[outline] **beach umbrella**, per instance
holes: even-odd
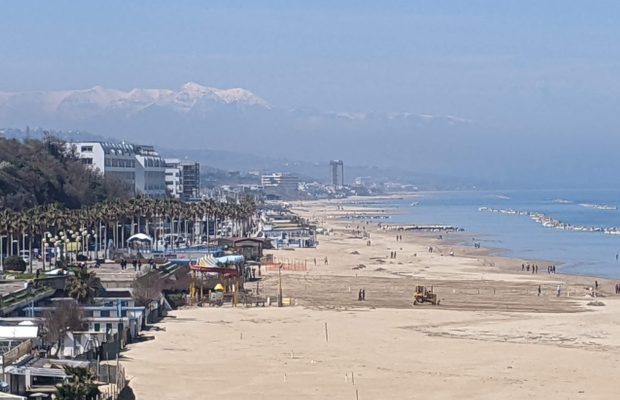
[[[214,287],[214,291],[222,291],[223,293],[224,289],[223,284],[219,283]]]

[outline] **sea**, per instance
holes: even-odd
[[[572,227],[609,229],[620,228],[620,190],[602,190],[548,190],[460,191],[421,192],[414,198],[404,198],[383,200],[371,206],[394,208],[395,212],[387,222],[391,224],[439,224],[456,226],[465,230],[458,235],[461,244],[473,246],[477,241],[482,247],[494,249],[501,255],[530,259],[547,260],[556,262],[558,272],[577,275],[585,275],[620,280],[620,261],[616,258],[620,250],[620,236],[599,231],[577,231]],[[525,213],[538,213],[570,227],[566,229],[544,226]]]

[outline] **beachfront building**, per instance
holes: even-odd
[[[68,144],[83,163],[91,166],[106,177],[113,177],[125,184],[130,194],[157,198],[164,197],[166,193],[165,174],[165,168],[164,161],[156,150],[152,146],[128,144],[124,142],[118,143],[90,141],[92,142],[80,142]]]
[[[136,194],[138,194],[153,198],[162,198],[166,195],[165,172],[165,164],[164,160],[154,148],[153,146],[141,145],[132,145],[134,152],[136,161],[135,165],[136,167],[135,190]]]
[[[303,248],[314,247],[317,245],[316,236],[316,227],[309,224],[298,216],[285,210],[280,211],[273,209],[263,211],[260,216],[258,237],[270,243],[272,248]]]
[[[200,163],[191,160],[165,159],[166,169],[166,184],[168,191],[172,197],[181,199],[184,201],[191,201],[200,198]]]
[[[295,223],[275,223],[264,225],[263,232],[265,239],[269,241],[273,247],[277,249],[284,248],[308,248],[316,246],[316,237],[314,227],[307,225],[303,225]]]
[[[91,166],[106,177],[112,177],[117,179],[126,185],[127,189],[132,195],[135,194],[136,170],[136,160],[133,146],[125,143],[99,142],[87,142],[71,143],[69,144],[83,163]]]
[[[286,173],[272,173],[272,174],[261,175],[261,185],[266,195],[281,198],[291,198],[297,196],[299,191],[299,177]]]

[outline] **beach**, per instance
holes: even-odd
[[[282,295],[294,305],[284,307],[188,308],[176,310],[146,333],[144,341],[130,345],[122,358],[136,399],[180,399],[222,396],[231,399],[303,399],[326,398],[335,399],[452,398],[509,399],[526,396],[571,399],[612,399],[619,394],[614,372],[620,359],[620,303],[611,282],[599,278],[598,299],[590,297],[595,278],[546,273],[546,261],[500,258],[488,249],[459,246],[452,233],[395,231],[378,228],[384,220],[341,220],[344,216],[364,213],[380,215],[390,210],[375,210],[345,202],[325,201],[296,203],[293,211],[323,227],[330,234],[318,235],[318,248],[268,251],[284,264],[304,265],[303,270],[282,270]],[[412,305],[415,285],[432,286],[441,304]],[[265,271],[258,290],[275,298],[279,284],[277,271]],[[520,272],[523,263],[539,264],[538,274]],[[358,301],[360,288],[365,291],[365,301]],[[599,300],[604,306],[587,305]]]

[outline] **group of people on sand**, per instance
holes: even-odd
[[[522,271],[530,272],[530,270],[532,274],[538,273],[538,265],[534,264],[530,265],[529,263],[527,264],[522,264]],[[552,266],[548,266],[547,269],[548,274],[552,274],[551,273],[555,274],[556,272],[556,267],[557,266],[553,265]]]
[[[620,294],[620,283],[616,283],[615,286],[615,294]]]
[[[397,253],[396,251],[391,251],[390,254],[390,259],[396,259]]]
[[[323,261],[324,265],[328,265],[328,260],[327,256],[326,256]],[[314,266],[318,265],[317,264],[317,258],[315,257],[313,261],[314,262]]]
[[[365,288],[364,290],[363,288],[359,290],[358,295],[358,301],[365,301]]]
[[[132,265],[134,269],[134,271],[141,271],[142,265],[142,260],[138,258],[138,259],[133,258]],[[127,260],[123,259],[121,259],[120,264],[121,270],[126,270],[128,264]],[[153,269],[155,268],[155,262],[152,258],[147,261],[152,270]]]
[[[402,235],[396,235],[396,241],[402,241]]]

